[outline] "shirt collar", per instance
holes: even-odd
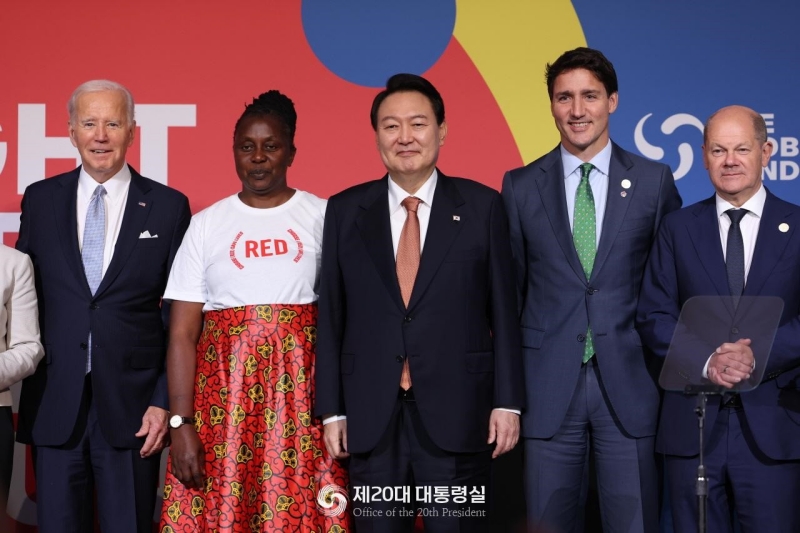
[[[612,144],[610,138],[607,145],[596,155],[589,162],[599,171],[606,176],[608,176],[612,151]],[[565,179],[576,171],[584,161],[567,151],[562,144],[560,150],[564,174]]]
[[[433,173],[413,195],[414,197],[418,198],[429,207],[432,207],[433,196],[438,178],[437,170],[434,168]],[[391,213],[400,208],[402,201],[410,195],[398,185],[394,181],[389,175],[388,184],[389,204]]]
[[[102,184],[106,190],[107,196],[109,202],[116,202],[122,197],[129,186],[132,178],[131,171],[127,164],[124,164],[118,173]],[[90,199],[99,183],[96,181],[81,166],[78,185],[78,193],[82,198]]]
[[[762,184],[757,192],[741,206],[742,209],[746,209],[757,217],[761,219],[767,195],[765,187]],[[721,198],[719,194],[715,194],[716,208],[718,217],[724,216],[725,211],[737,208],[727,201]]]

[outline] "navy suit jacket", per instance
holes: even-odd
[[[658,370],[655,358],[644,350],[634,325],[637,298],[648,254],[661,218],[682,205],[668,166],[630,154],[614,144],[610,163],[608,195],[601,236],[591,277],[587,280],[574,246],[567,209],[562,161],[558,147],[533,163],[506,173],[503,183],[503,196],[509,214],[512,245],[520,294],[523,355],[527,397],[522,433],[527,438],[551,438],[561,426],[578,382],[587,328],[591,323],[597,362],[610,403],[625,431],[635,437],[655,435],[659,397],[656,379]],[[622,186],[623,179],[631,183],[627,189]]]
[[[353,187],[333,196],[327,205],[322,254],[316,374],[315,415],[346,414],[349,452],[360,453],[372,450],[384,434],[397,401],[403,358],[408,356],[418,410],[427,432],[439,448],[453,452],[486,451],[490,413],[494,407],[520,408],[524,401],[518,328],[515,317],[515,298],[506,214],[499,193],[485,186],[466,179],[448,177],[439,172],[421,262],[408,308],[404,307],[397,279],[388,205],[388,177]]]
[[[767,456],[776,460],[800,460],[800,303],[800,207],[777,198],[767,190],[767,196],[743,296],[779,296],[784,302],[783,313],[761,384],[754,390],[742,393],[741,397],[747,422],[757,446]],[[649,261],[642,290],[637,321],[643,340],[661,357],[666,355],[683,304],[692,296],[728,296],[729,291],[714,196],[665,217]],[[695,399],[676,392],[666,392],[664,398],[656,447],[659,452],[681,456],[695,456],[699,451]],[[716,419],[720,397],[711,397],[706,414],[706,442]],[[713,351],[698,353],[698,365],[702,366]],[[780,231],[782,223],[788,231]]]
[[[31,257],[35,271],[44,359],[35,373],[23,382],[19,413],[18,440],[35,445],[51,446],[64,445],[74,430],[83,392],[89,330],[92,334],[92,386],[99,424],[107,441],[114,447],[137,449],[145,441],[134,436],[141,426],[143,414],[150,405],[168,409],[165,367],[166,335],[160,302],[172,262],[191,218],[187,197],[177,191],[141,176],[131,168],[132,179],[113,257],[95,295],[91,294],[83,269],[77,234],[76,201],[79,169],[32,184],[27,188],[22,201],[21,227],[16,247]],[[158,238],[139,239],[144,230]]]

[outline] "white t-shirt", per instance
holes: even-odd
[[[287,202],[277,207],[264,209],[249,207],[234,195],[217,202],[194,216],[175,258],[167,284],[164,299],[204,303],[203,311],[222,309],[245,305],[270,304],[305,304],[317,301],[323,225],[326,201],[306,192],[298,190]]]

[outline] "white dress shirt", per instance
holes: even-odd
[[[745,274],[745,286],[752,261],[758,233],[766,199],[766,191],[762,184],[756,193],[740,207],[748,211],[742,219],[739,224],[741,230],[744,248]],[[726,211],[737,208],[716,194],[715,196],[720,238],[723,252],[723,258],[727,261],[727,239],[731,223]],[[702,372],[703,378],[708,378],[708,365],[713,353],[706,362]],[[755,362],[752,367],[755,368]]]
[[[111,261],[121,226],[131,180],[131,172],[126,163],[119,172],[103,184],[107,194],[103,199],[105,204],[106,222],[105,240],[102,273],[104,275]],[[99,184],[82,168],[80,172],[77,194],[77,227],[79,247],[82,251],[85,222],[88,209],[94,191]]]
[[[407,211],[402,205],[402,201],[409,197],[409,193],[396,184],[390,176],[388,180],[388,203],[393,247],[395,258],[397,254],[401,232],[407,217]],[[420,253],[424,248],[425,239],[429,223],[434,191],[439,176],[435,168],[433,173],[416,192],[413,196],[422,200],[418,205],[417,212],[420,229]],[[323,425],[340,420],[346,420],[346,415],[335,415],[323,419]]]
[[[402,229],[407,217],[407,210],[402,206],[402,202],[411,195],[394,182],[390,175],[388,182],[388,196],[390,220],[394,254],[396,259]],[[435,168],[433,173],[413,195],[422,201],[418,204],[417,214],[420,230],[420,253],[424,250],[425,239],[429,224],[434,192],[438,179],[438,174]]]
[[[740,207],[748,211],[739,223],[743,239],[745,268],[745,284],[751,266],[754,250],[766,199],[766,190],[762,185],[756,193]],[[727,239],[731,221],[725,211],[736,208],[717,194],[716,199],[716,205],[723,256],[726,260],[727,248]]]

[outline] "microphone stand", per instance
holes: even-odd
[[[695,412],[698,418],[699,440],[699,464],[697,469],[696,490],[698,509],[698,533],[707,533],[707,510],[708,488],[708,479],[706,475],[706,468],[704,464],[704,429],[707,400],[709,395],[718,394],[722,394],[723,388],[716,385],[688,385],[683,393],[697,396],[697,404]]]

